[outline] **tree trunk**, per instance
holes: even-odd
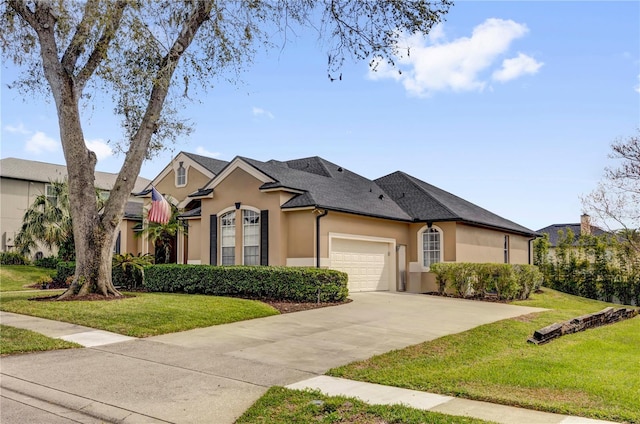
[[[82,92],[88,80],[96,70],[121,22],[122,14],[129,2],[123,1],[114,2],[104,22],[103,35],[90,53],[85,50],[84,39],[97,15],[90,14],[90,10],[95,9],[95,4],[84,10],[87,14],[77,28],[67,49],[61,58],[55,35],[57,19],[51,3],[44,1],[29,5],[18,0],[9,0],[8,4],[34,29],[37,35],[44,74],[51,89],[57,111],[62,146],[67,166],[70,210],[73,226],[76,255],[76,268],[73,283],[58,299],[94,293],[110,296],[123,296],[114,287],[112,281],[112,251],[118,229],[124,213],[124,207],[132,191],[153,134],[156,129],[173,74],[182,55],[192,41],[199,28],[209,17],[213,5],[212,1],[195,3],[177,38],[163,59],[152,87],[147,108],[136,132],[132,138],[122,166],[104,209],[99,212],[95,192],[95,177],[96,155],[86,147],[78,107]],[[84,52],[88,58],[83,67],[77,63]]]

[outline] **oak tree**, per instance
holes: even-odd
[[[121,296],[111,282],[112,249],[125,206],[143,162],[168,143],[189,131],[189,125],[177,113],[191,86],[208,87],[214,78],[221,75],[234,79],[260,48],[273,47],[272,36],[296,30],[314,31],[326,42],[330,77],[339,69],[346,57],[370,60],[370,66],[381,60],[392,61],[403,35],[425,34],[446,15],[453,3],[449,0],[237,0],[4,0],[0,5],[0,38],[3,56],[25,69],[22,77],[12,86],[28,94],[43,88],[53,97],[59,124],[60,137],[68,172],[69,195],[76,254],[76,271],[72,285],[61,297],[98,293],[107,296]],[[82,112],[105,92],[111,96],[124,130],[124,139],[118,147],[124,155],[122,166],[105,207],[99,211],[93,188],[96,156],[84,143]]]

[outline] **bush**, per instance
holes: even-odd
[[[211,295],[245,297],[257,299],[268,299],[304,302],[332,302],[345,300],[348,294],[347,281],[347,273],[325,269],[296,267],[250,266],[219,266],[166,264],[145,267],[145,278],[144,285],[148,291],[197,293]]]
[[[51,257],[46,257],[39,259],[34,260],[34,265],[40,267],[52,269],[56,269],[58,264],[59,260],[57,256],[49,256]]]
[[[0,252],[0,265],[27,265],[31,262],[23,255],[19,253],[13,252]]]
[[[54,283],[58,284],[66,284],[68,278],[74,276],[75,272],[75,262],[70,262],[62,261],[57,263],[56,270],[56,274],[53,278]]]
[[[112,280],[115,287],[124,287],[130,290],[142,287],[144,279],[144,267],[154,264],[154,259],[153,255],[147,254],[141,255],[143,254],[134,255],[130,253],[123,254],[114,254],[112,262]]]
[[[436,274],[436,280],[444,278],[447,287],[459,296],[465,297],[472,293],[477,296],[484,297],[487,292],[495,292],[499,300],[527,299],[530,294],[541,286],[543,280],[542,275],[535,266],[486,263],[481,264],[471,263],[438,263],[431,266],[431,271]]]

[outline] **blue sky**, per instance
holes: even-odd
[[[505,2],[459,1],[452,7],[445,23],[426,36],[412,36],[403,41],[412,48],[410,57],[397,57],[399,71],[382,66],[373,75],[365,62],[346,61],[340,82],[327,79],[326,55],[314,32],[299,33],[296,39],[289,38],[285,48],[260,53],[235,85],[220,79],[207,93],[190,92],[195,101],[183,112],[193,123],[196,131],[145,165],[140,175],[153,179],[177,152],[182,150],[229,160],[238,155],[264,160],[320,156],[371,179],[401,170],[534,230],[554,223],[577,222],[583,209],[579,198],[594,189],[606,165],[615,165],[607,157],[612,140],[632,136],[640,125],[640,3],[636,1],[618,2]],[[41,97],[24,98],[6,87],[20,71],[3,62],[1,98],[1,155],[64,164],[54,108]],[[97,170],[118,172],[122,157],[111,153],[107,141],[122,137],[108,104],[84,112],[85,138],[101,159]]]

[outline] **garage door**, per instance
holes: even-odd
[[[389,290],[389,278],[390,268],[389,243],[334,238],[332,241],[331,262],[331,268],[348,273],[349,278],[348,285],[350,291],[366,291]]]

